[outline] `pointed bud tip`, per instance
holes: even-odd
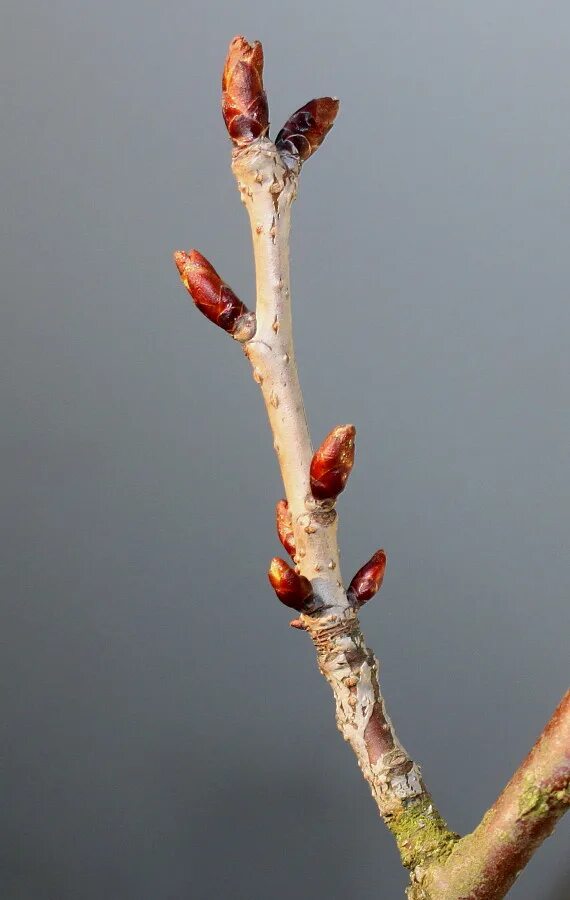
[[[248,55],[255,51],[259,52],[260,48],[262,51],[262,43],[258,40],[249,41],[244,35],[238,35],[233,37],[229,43],[228,50],[228,56]]]
[[[313,102],[317,105],[320,114],[323,120],[327,119],[330,124],[332,125],[338,113],[340,106],[340,100],[336,97],[321,97],[323,98],[318,98]]]
[[[277,502],[275,510],[277,534],[280,541],[290,556],[294,559],[296,552],[296,547],[291,517],[287,500],[283,498]]]
[[[239,49],[250,50],[254,46],[260,42],[256,40],[251,42],[243,35],[237,34],[230,40],[229,45],[229,50]]]
[[[190,249],[189,251],[176,250],[173,254],[174,261],[181,275],[186,268],[186,267],[190,266],[199,267],[197,266],[205,267],[212,270],[213,268],[206,258],[198,251],[194,249]]]
[[[188,255],[185,251],[177,250],[173,252],[173,259],[179,271],[182,269],[186,262]]]
[[[289,573],[294,571],[286,561],[278,557],[272,558],[268,572],[269,581],[273,584],[278,583],[285,578],[286,578]]]
[[[185,288],[190,291],[188,279],[186,275],[186,270],[190,263],[190,255],[184,251],[177,250],[173,254],[173,259],[178,271],[181,280]]]

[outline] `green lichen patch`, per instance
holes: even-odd
[[[549,813],[549,796],[548,792],[542,791],[536,785],[531,782],[521,795],[519,802],[519,814],[523,817],[542,817]]]
[[[556,807],[562,807],[570,804],[570,790],[568,787],[564,790],[552,791],[539,787],[533,780],[528,780],[527,785],[520,797],[518,807],[519,815],[523,818],[543,818],[547,816],[550,810]]]
[[[389,827],[396,841],[404,867],[411,868],[448,856],[459,836],[449,830],[445,822],[433,806],[430,797],[422,797],[408,802],[389,822]]]

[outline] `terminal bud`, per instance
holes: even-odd
[[[230,42],[222,77],[222,114],[230,137],[236,147],[245,147],[254,140],[267,134],[269,126],[269,114],[267,98],[263,86],[263,51],[261,43],[256,41],[251,45],[243,36],[237,36]]]

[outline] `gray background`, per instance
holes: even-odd
[[[254,290],[248,227],[228,166],[229,150],[219,112],[219,77],[227,42],[237,31],[263,40],[274,124],[315,94],[341,96],[343,112],[320,154],[306,165],[294,220],[293,279],[298,355],[315,440],[339,422],[354,421],[358,429],[357,465],[340,508],[345,578],[382,544],[391,556],[382,595],[362,614],[369,641],[382,658],[384,689],[402,739],[420,761],[441,808],[456,829],[469,831],[505,783],[557,703],[567,681],[570,496],[568,450],[570,13],[567,2],[438,2],[268,3],[14,2],[4,5],[1,31],[2,161],[2,515],[4,802],[0,816],[1,890],[3,900],[166,900],[401,897],[405,876],[352,757],[334,728],[332,703],[306,637],[287,628],[288,617],[266,584],[266,563],[280,549],[273,531],[273,503],[282,494],[260,397],[237,347],[197,314],[181,287],[169,254],[176,247],[198,246],[246,300]],[[519,900],[560,900],[569,894],[568,822],[546,843],[511,894]]]

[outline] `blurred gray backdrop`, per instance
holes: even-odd
[[[381,595],[362,615],[368,639],[382,659],[384,691],[402,739],[418,760],[444,814],[458,831],[472,829],[531,745],[566,687],[569,628],[569,301],[570,11],[567,3],[511,0],[325,3],[185,2],[10,2],[1,13],[2,173],[2,379],[3,790],[0,881],[2,900],[278,900],[400,898],[406,878],[349,750],[335,730],[332,702],[306,637],[287,628],[288,617],[265,581],[268,561],[280,549],[273,531],[273,505],[282,493],[260,397],[238,348],[197,313],[180,285],[170,254],[177,247],[202,249],[246,302],[254,289],[248,225],[229,171],[229,148],[219,112],[219,76],[228,41],[237,31],[265,42],[267,85],[275,127],[310,97],[330,92],[342,98],[341,114],[323,149],[304,167],[292,248],[295,322],[302,381],[315,441],[341,421],[358,427],[357,465],[339,509],[346,578],[381,544],[389,550],[389,570]],[[542,848],[511,894],[519,900],[561,900],[570,894],[567,821]]]

